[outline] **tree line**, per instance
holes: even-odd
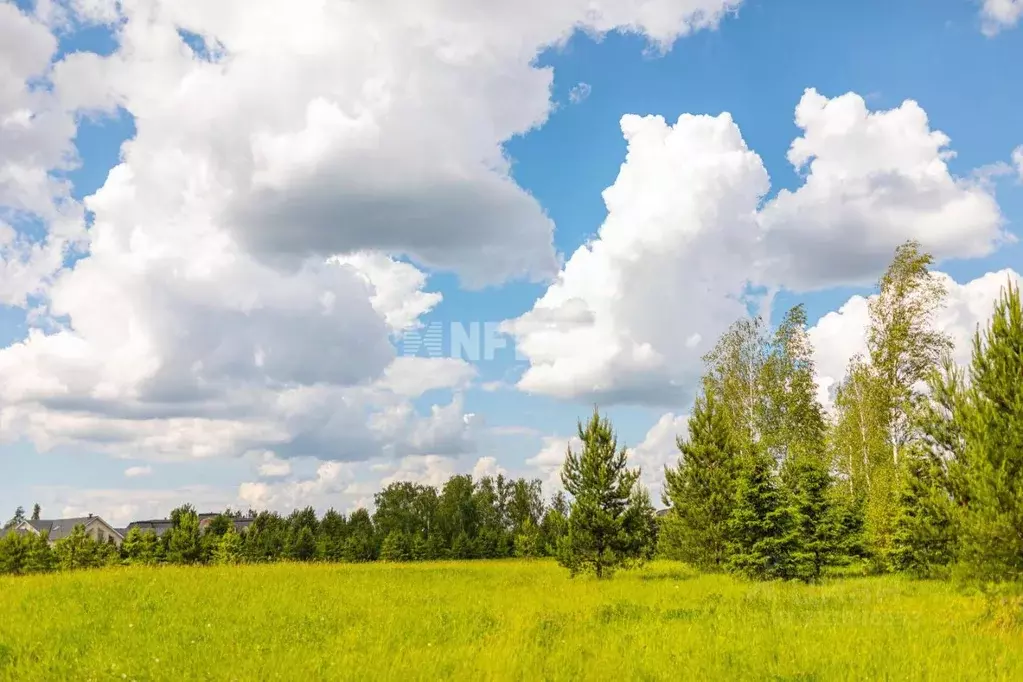
[[[263,563],[283,560],[353,562],[536,557],[553,555],[559,539],[566,533],[569,505],[563,492],[545,502],[539,480],[509,479],[502,475],[475,480],[469,475],[454,475],[440,488],[408,482],[394,482],[374,496],[375,512],[360,508],[348,515],[330,509],[320,518],[311,506],[284,516],[274,511],[248,512],[251,522],[239,533],[234,522],[243,515],[229,509],[211,519],[202,529],[195,508],[188,504],[171,511],[169,529],[159,536],[153,530],[130,529],[120,547],[95,541],[80,526],[51,546],[45,534],[6,533],[0,540],[0,573],[24,573],[115,565]],[[20,508],[9,526],[25,519]],[[38,504],[33,516],[39,518]]]
[[[947,292],[930,270],[932,259],[913,241],[900,246],[869,302],[866,354],[852,359],[829,412],[819,400],[805,309],[800,305],[789,310],[774,331],[759,317],[737,320],[704,358],[705,370],[685,435],[678,438],[679,462],[665,468],[664,502],[668,513],[658,517],[609,420],[597,411],[577,428],[582,448],[567,451],[561,475],[564,490],[545,502],[539,480],[454,475],[440,489],[409,482],[392,483],[374,496],[375,512],[360,509],[347,516],[332,510],[319,519],[311,507],[288,515],[261,511],[244,532],[236,533],[230,509],[201,530],[195,510],[187,505],[171,513],[171,529],[162,536],[131,530],[119,550],[97,546],[79,529],[50,548],[44,537],[7,534],[0,542],[0,572],[14,573],[112,564],[273,562],[277,561],[401,561],[551,556],[574,575],[587,571],[601,578],[656,556],[682,560],[702,570],[731,572],[752,579],[819,580],[830,567],[856,562],[873,572],[903,571],[919,577],[961,576],[990,582],[1023,578],[1023,309],[1017,287],[1004,287],[988,325],[975,333],[970,366],[961,369],[951,360],[952,341],[933,326]]]
[[[789,311],[772,335],[760,319],[742,320],[733,325],[707,357],[702,389],[690,417],[688,438],[679,440],[680,464],[666,470],[665,500],[672,508],[661,529],[659,551],[708,570],[726,570],[757,579],[790,578],[817,581],[827,567],[857,561],[875,573],[901,571],[920,577],[960,577],[988,581],[1015,581],[1023,577],[1023,314],[1018,288],[1009,283],[1002,290],[987,327],[975,331],[970,366],[960,369],[951,358],[952,339],[935,329],[934,318],[947,296],[942,281],[930,271],[932,258],[911,241],[899,247],[870,302],[866,354],[853,358],[836,394],[833,414],[827,414],[818,399],[805,314],[800,305]]]

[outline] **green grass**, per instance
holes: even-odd
[[[725,576],[697,576],[676,564],[658,563],[600,584],[592,579],[571,579],[553,563],[508,561],[403,565],[280,565],[203,568],[122,569],[0,579],[0,680],[403,680],[709,680],[1023,680],[1023,632],[987,618],[983,599],[959,594],[948,584],[913,582],[898,578],[848,578],[813,587],[791,584],[746,584]]]

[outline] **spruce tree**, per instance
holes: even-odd
[[[729,523],[729,569],[751,579],[764,580],[796,577],[796,554],[799,548],[799,535],[792,508],[774,471],[772,459],[764,451],[753,451],[745,460],[739,477],[735,505]]]
[[[838,563],[840,550],[839,542],[840,522],[832,503],[832,480],[822,458],[802,456],[790,468],[792,513],[798,539],[793,558],[793,575],[807,582],[819,581],[825,567]]]
[[[975,334],[969,387],[959,412],[964,444],[961,476],[964,483],[964,502],[962,552],[969,574],[980,579],[1000,581],[1017,581],[1023,578],[1023,380],[1023,310],[1018,287],[1010,285],[1002,292],[986,331]]]
[[[922,578],[943,576],[954,558],[955,544],[954,520],[951,500],[942,479],[942,468],[920,447],[906,449],[904,454],[897,496],[897,512],[893,536],[892,568]]]
[[[559,543],[558,562],[569,569],[572,575],[591,571],[599,578],[610,577],[616,568],[641,560],[649,545],[650,518],[653,514],[647,497],[645,506],[641,495],[634,495],[640,471],[627,468],[627,454],[624,448],[619,449],[610,421],[595,411],[586,426],[579,422],[578,433],[583,445],[578,454],[569,447],[561,476],[565,490],[574,498],[569,515],[567,536]]]
[[[728,525],[735,502],[735,487],[739,466],[739,453],[724,406],[712,390],[697,398],[688,422],[689,439],[676,441],[681,454],[677,468],[666,467],[663,500],[671,509],[662,524],[662,549],[671,556],[705,570],[721,570],[727,557]]]

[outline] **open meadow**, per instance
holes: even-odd
[[[599,680],[743,680],[1023,680],[1023,630],[1005,618],[993,617],[983,597],[962,595],[946,582],[914,582],[900,577],[846,578],[814,586],[791,583],[745,583],[724,575],[698,575],[677,563],[657,562],[606,581],[570,577],[551,560],[361,565],[287,564],[192,568],[188,567],[131,568],[0,578],[0,680],[320,680],[344,679]]]

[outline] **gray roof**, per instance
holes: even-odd
[[[69,535],[73,530],[75,526],[80,525],[84,526],[93,521],[98,520],[103,521],[99,517],[93,516],[86,517],[46,520],[28,520],[27,523],[40,533],[47,532],[50,541],[55,542]]]
[[[136,527],[141,532],[153,531],[159,538],[161,536],[172,528],[172,521],[169,519],[153,519],[151,520],[143,520],[131,522],[123,532],[122,535],[128,535],[126,534]],[[241,531],[249,527],[255,519],[251,517],[236,517],[233,519],[236,530]],[[219,513],[202,513],[196,515],[201,523],[207,520],[212,519],[220,515]]]
[[[151,520],[135,521],[130,523],[125,530],[124,535],[136,528],[141,532],[153,531],[159,537],[172,528],[172,522],[168,519],[159,519],[157,520]]]

